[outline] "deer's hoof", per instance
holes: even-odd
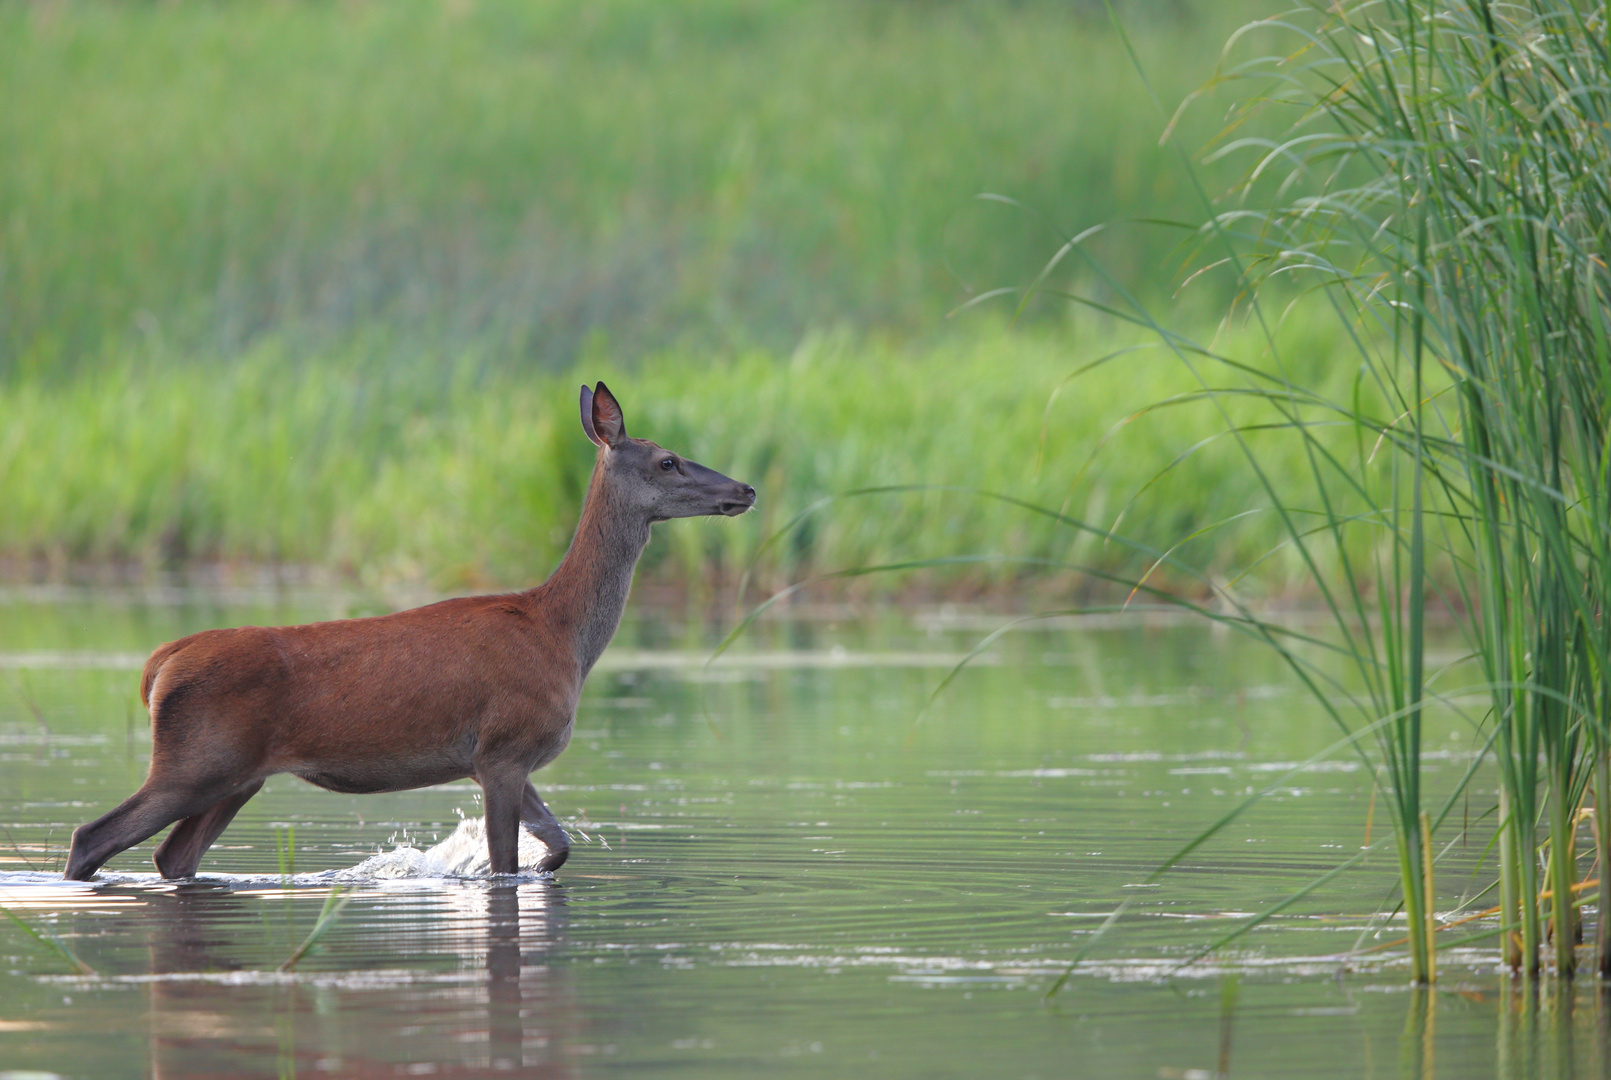
[[[569,854],[569,846],[552,850],[538,863],[537,870],[544,872],[553,872],[565,863]]]

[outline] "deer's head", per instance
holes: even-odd
[[[621,407],[602,381],[592,389],[582,385],[580,403],[582,425],[589,439],[601,448],[600,465],[613,500],[640,512],[651,522],[676,518],[713,515],[736,516],[747,512],[756,503],[755,489],[646,440],[627,437]]]

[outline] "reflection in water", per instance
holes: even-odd
[[[1573,1076],[1575,1071],[1574,1028],[1575,997],[1570,987],[1551,987],[1552,1008],[1549,1014],[1549,1042],[1553,1057],[1553,1067],[1549,1074],[1562,1080]]]
[[[1595,1030],[1592,1042],[1598,1067],[1594,1071],[1594,1075],[1601,1080],[1611,1079],[1611,987],[1599,986],[1595,994],[1594,1001],[1594,1010]]]
[[[1400,1043],[1399,1076],[1404,1080],[1432,1080],[1435,1075],[1435,1038],[1436,992],[1428,988],[1416,987],[1411,989],[1404,1030]]]
[[[1538,1076],[1538,998],[1539,986],[1533,979],[1502,979],[1499,991],[1497,1038],[1497,1059],[1499,1080],[1521,1080]]]
[[[1499,986],[1496,1060],[1498,1080],[1535,1080],[1542,1077],[1576,1080],[1611,1077],[1611,997],[1611,988],[1586,978],[1576,986],[1505,978]],[[1579,1023],[1585,1023],[1584,1031],[1578,1031]],[[1586,1022],[1592,1017],[1592,1031]]]
[[[575,1076],[575,1056],[567,1051],[583,1027],[566,966],[549,965],[549,953],[563,936],[566,903],[563,889],[548,882],[447,889],[422,895],[427,911],[406,920],[386,937],[393,954],[352,957],[339,949],[340,974],[319,973],[317,961],[291,977],[243,969],[230,915],[241,899],[226,889],[183,885],[147,909],[150,932],[150,1075],[159,1080],[262,1071],[270,1075],[395,1076],[416,1064],[439,1076]],[[457,968],[422,972],[421,953],[457,962]],[[255,996],[255,1008],[241,1009],[241,995]],[[231,1007],[219,1011],[225,986]]]
[[[757,624],[754,658],[706,672],[701,658],[723,630],[629,625],[618,640],[619,669],[598,672],[581,704],[573,746],[544,779],[544,791],[597,842],[578,848],[558,887],[430,880],[471,866],[437,866],[420,848],[480,814],[471,785],[351,798],[271,781],[203,866],[219,878],[177,886],[153,880],[147,851],[129,853],[97,887],[65,887],[54,873],[74,825],[117,803],[138,780],[149,745],[130,711],[130,673],[85,666],[25,670],[39,714],[0,684],[0,903],[66,939],[101,976],[79,978],[19,930],[0,927],[0,1068],[89,1077],[520,1075],[596,1073],[709,1080],[1069,1076],[1277,1078],[1604,1077],[1610,1008],[1591,979],[1578,980],[1575,1003],[1503,978],[1491,939],[1444,953],[1435,992],[1409,991],[1397,951],[1350,953],[1365,930],[1384,944],[1395,932],[1370,918],[1397,877],[1387,859],[1359,865],[1207,962],[1179,972],[1178,962],[1247,914],[1308,886],[1363,841],[1374,779],[1348,759],[1297,768],[1333,741],[1330,727],[1268,653],[1188,627],[1106,632],[1050,628],[1009,635],[946,689],[912,737],[912,720],[948,664],[979,636],[892,616],[877,622]],[[137,627],[103,604],[25,612],[0,598],[0,632],[37,659],[139,649],[210,625],[308,621],[311,612],[162,608]],[[1479,751],[1463,722],[1429,713],[1428,790],[1449,791]],[[1162,881],[1137,890],[1167,854],[1277,775],[1292,774],[1278,791]],[[360,889],[320,948],[291,975],[277,975],[337,879]],[[1039,996],[1123,899],[1129,910],[1048,1009]],[[1484,879],[1483,851],[1458,845],[1439,857],[1448,881]],[[296,823],[298,887],[280,888],[275,829]],[[1474,793],[1494,786],[1484,765],[1470,789]]]

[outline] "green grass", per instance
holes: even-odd
[[[811,338],[785,357],[755,350],[715,360],[700,352],[669,352],[629,366],[596,358],[562,374],[514,374],[468,353],[446,364],[394,364],[384,350],[298,362],[267,342],[225,365],[114,363],[91,377],[0,382],[0,549],[50,564],[132,560],[153,569],[199,560],[327,566],[373,584],[421,581],[448,588],[527,584],[547,576],[568,543],[594,456],[577,420],[577,385],[605,377],[623,402],[630,430],[756,485],[760,508],[744,519],[669,523],[658,530],[641,572],[652,579],[696,586],[740,576],[764,538],[827,496],[876,485],[924,485],[937,490],[848,498],[823,506],[762,556],[756,582],[764,588],[844,567],[986,552],[1005,561],[934,569],[921,578],[866,579],[862,590],[1008,588],[1052,578],[1075,590],[1085,581],[1065,562],[1114,567],[1135,563],[1134,554],[967,489],[995,490],[1164,543],[1266,504],[1201,396],[1150,408],[1193,387],[1187,377],[1129,335],[1089,323],[1077,334],[978,327],[972,338],[911,349],[838,334]],[[1216,568],[1248,566],[1280,538],[1276,521],[1256,516],[1230,543],[1209,537],[1184,549]],[[1295,324],[1284,338],[1323,382],[1339,342]],[[1252,592],[1282,592],[1300,568],[1280,551],[1256,571]]]
[[[676,344],[792,348],[804,333],[843,327],[904,336],[935,334],[945,312],[980,291],[1027,280],[1058,233],[1129,217],[1178,217],[1190,198],[1177,169],[1156,147],[1158,128],[1099,3],[927,4],[705,0],[689,3],[456,0],[386,4],[67,4],[0,6],[0,10],[0,370],[59,374],[116,359],[128,344],[224,363],[268,336],[292,357],[320,357],[378,333],[419,353],[477,347],[513,367],[566,366],[598,336],[628,360]],[[1182,2],[1153,19],[1141,4],[1147,51],[1177,99],[1211,71],[1214,42],[1258,4]],[[1138,225],[1097,244],[1127,274],[1168,286],[1156,269],[1178,237]],[[975,201],[986,190],[1021,198],[1033,213]],[[1191,130],[1206,137],[1215,121],[1207,111]]]
[[[756,483],[763,510],[746,521],[664,528],[644,570],[688,585],[738,577],[763,533],[829,494],[886,483],[998,489],[1170,541],[1248,506],[1256,494],[1213,441],[1127,507],[1130,496],[1211,430],[1191,405],[1144,417],[1104,444],[1125,411],[1189,386],[1166,370],[1129,355],[1053,394],[1068,374],[1131,339],[1068,318],[1058,303],[1031,304],[1011,337],[987,304],[948,320],[945,313],[991,289],[1026,285],[1061,236],[1107,222],[1088,248],[1147,295],[1166,296],[1181,232],[1124,218],[1183,218],[1193,203],[1187,177],[1157,144],[1161,125],[1101,3],[910,4],[707,0],[684,4],[411,0],[393,5],[69,4],[0,7],[0,156],[0,556],[49,563],[116,560],[170,568],[195,560],[316,564],[374,582],[421,581],[449,588],[526,583],[546,575],[570,536],[589,457],[571,416],[576,384],[604,376],[624,394],[633,429]],[[835,503],[765,556],[762,585],[849,565],[989,550],[1008,562],[935,570],[925,580],[952,590],[1076,575],[1044,562],[1119,563],[1125,554],[1001,504],[936,491]],[[1217,42],[1258,3],[1119,6],[1140,29],[1140,49],[1176,100],[1210,74]],[[1274,534],[1256,531],[1208,560],[1229,567]],[[1219,122],[1209,107],[1189,114],[1181,137],[1204,142]],[[1280,558],[1260,571],[1259,589],[1289,584],[1291,565]],[[1049,284],[1060,288],[1091,277],[1071,259]],[[975,198],[984,191],[1014,196],[1021,207]]]

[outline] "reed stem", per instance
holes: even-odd
[[[1426,983],[1436,983],[1436,931],[1434,869],[1431,838],[1432,830],[1429,815],[1423,811],[1420,818],[1424,880],[1424,927]]]

